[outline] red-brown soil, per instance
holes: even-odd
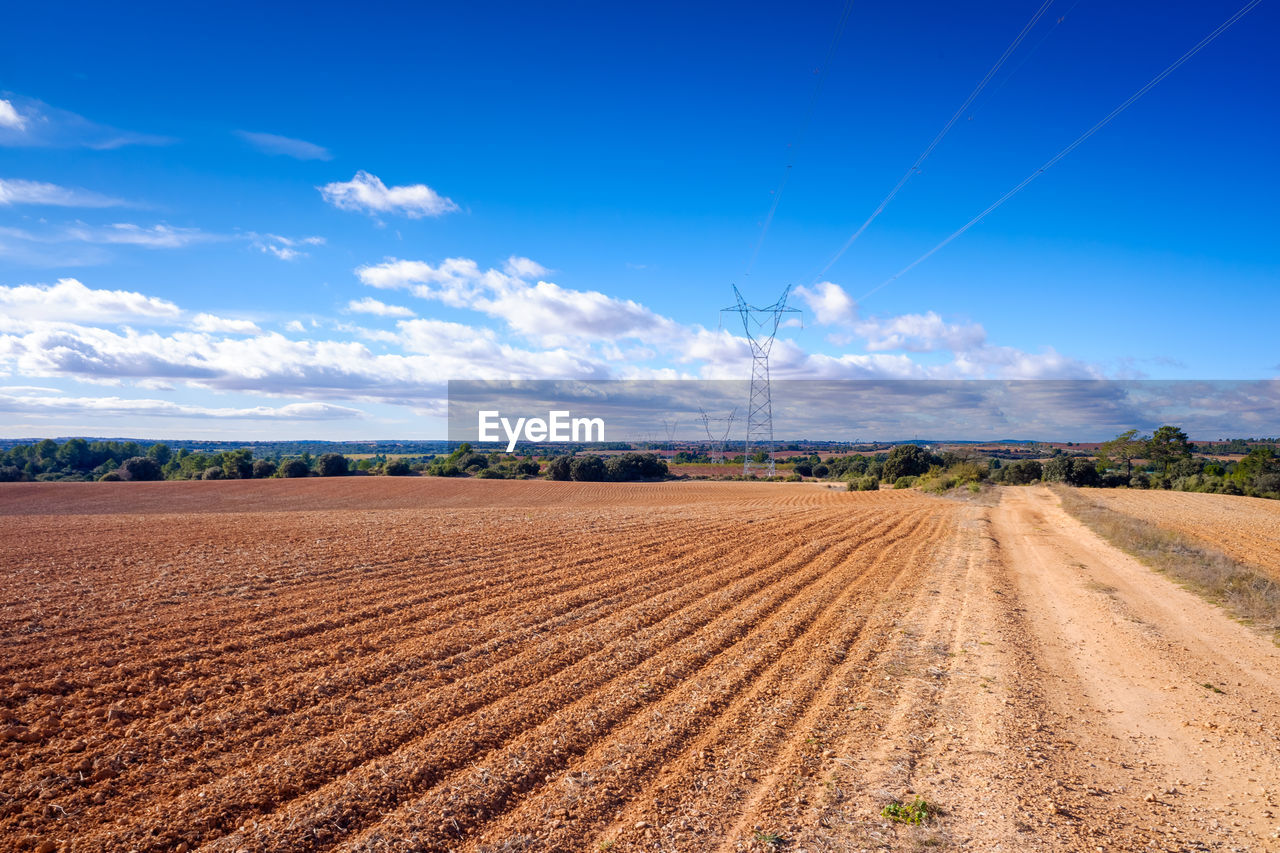
[[[813,484],[690,483],[612,484],[352,478],[340,480],[131,484],[13,484],[0,490],[0,849],[100,851],[717,850],[1001,849],[1006,850],[1275,849],[1280,652],[1252,633],[1075,526],[1045,489],[1010,489],[996,508],[899,491],[844,493]],[[942,811],[922,828],[893,824],[879,815],[888,800],[920,794]]]

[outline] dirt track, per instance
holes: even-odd
[[[1047,490],[1011,488],[996,508],[900,492],[838,493],[810,485],[688,484],[641,486],[410,480],[0,487],[0,715],[0,848],[47,841],[72,850],[457,850],[764,850],[776,834],[789,850],[911,849],[923,845],[969,850],[1278,849],[1275,797],[1280,793],[1280,650],[1099,541],[1064,514]],[[919,793],[944,812],[923,828],[893,825],[878,815],[885,802]]]

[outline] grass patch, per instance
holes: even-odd
[[[881,816],[896,822],[912,825],[921,825],[930,821],[936,812],[936,808],[920,797],[916,797],[911,803],[904,803],[895,801],[888,804],[881,810]]]
[[[773,848],[777,848],[787,843],[786,841],[779,833],[768,832],[761,830],[757,830],[754,834],[754,839],[758,842]]]
[[[1218,550],[1178,533],[1132,517],[1095,503],[1083,490],[1056,485],[1053,490],[1059,497],[1065,510],[1112,544],[1213,602],[1225,607],[1238,619],[1272,632],[1274,639],[1280,641],[1280,583],[1265,573],[1237,560]]]

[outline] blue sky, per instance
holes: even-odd
[[[891,284],[862,299],[1052,157],[1245,4],[1054,2],[890,206],[823,276],[821,272],[1043,4],[1034,1],[972,4],[854,2],[830,63],[819,73],[846,3],[740,4],[308,5],[304,7],[30,4],[6,12],[10,38],[0,59],[0,432],[6,434],[373,438],[443,436],[443,381],[467,378],[744,377],[750,368],[744,343],[717,311],[732,301],[731,283],[762,304],[793,283],[805,326],[782,330],[774,373],[791,378],[1266,378],[1280,375],[1280,353],[1261,326],[1280,309],[1276,148],[1279,11],[1266,1],[986,220]],[[749,276],[746,271],[787,164],[790,177]]]

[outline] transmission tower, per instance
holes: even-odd
[[[713,417],[700,407],[700,416],[707,434],[709,449],[709,456],[713,464],[722,464],[724,459],[724,453],[736,414],[736,408],[732,410],[727,417]]]
[[[721,310],[739,314],[752,354],[752,369],[749,398],[743,474],[747,476],[759,471],[773,477],[775,471],[775,456],[769,368],[769,355],[784,314],[799,313],[799,309],[786,307],[786,302],[792,286],[787,287],[780,298],[772,306],[758,307],[747,303],[735,284],[734,291],[737,304]],[[765,462],[755,462],[752,457],[758,453],[765,453]]]
[[[674,452],[675,440],[675,435],[679,425],[679,420],[672,418],[664,418],[662,422],[667,438],[667,447],[668,451]]]

